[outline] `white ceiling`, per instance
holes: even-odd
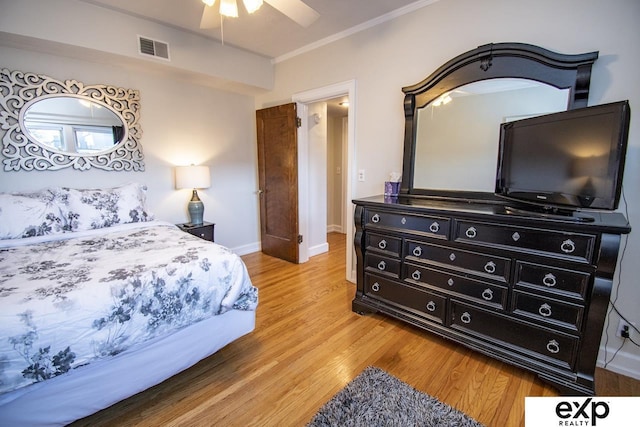
[[[221,43],[221,33],[224,33],[224,44],[236,47],[271,58],[276,58],[293,54],[310,46],[348,34],[380,23],[429,4],[436,0],[303,0],[306,4],[318,12],[321,16],[307,28],[303,28],[265,2],[258,11],[250,15],[245,10],[241,0],[238,0],[239,18],[225,18],[222,28],[203,30],[199,28],[204,5],[201,0],[80,0],[93,4],[201,34],[212,39],[215,43]],[[212,7],[218,7],[218,2]]]

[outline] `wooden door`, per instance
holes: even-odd
[[[296,103],[292,103],[256,111],[259,177],[261,240],[262,251],[266,254],[298,264],[298,234],[298,164]]]

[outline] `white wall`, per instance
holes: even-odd
[[[515,1],[511,0],[441,0],[419,10],[304,54],[276,64],[274,90],[256,97],[256,108],[289,101],[293,94],[353,79],[357,82],[357,96],[351,102],[356,104],[356,170],[365,168],[367,181],[355,183],[354,196],[359,197],[380,194],[389,171],[401,170],[404,124],[402,87],[419,82],[449,59],[483,44],[495,42],[520,42],[533,44],[562,53],[580,53],[598,50],[600,57],[593,68],[590,105],[629,99],[633,111],[624,184],[629,218],[632,225],[640,226],[640,192],[636,188],[640,180],[640,112],[640,85],[637,78],[640,67],[640,30],[640,3],[636,0],[562,0]],[[640,231],[636,230],[629,237],[623,264],[617,275],[613,297],[619,310],[633,322],[640,326],[640,287],[637,280],[640,275],[640,265],[634,261],[640,258]],[[640,349],[627,342],[607,368],[640,378]],[[607,345],[607,362],[623,342],[614,336],[618,320],[617,315],[611,315]],[[636,342],[640,341],[640,334],[635,334]],[[604,355],[600,354],[600,362],[604,364]]]
[[[191,194],[189,190],[174,190],[174,165],[206,164],[211,166],[212,188],[198,191],[205,205],[205,220],[216,223],[216,241],[240,252],[250,252],[258,249],[259,234],[257,197],[255,193],[257,186],[254,104],[252,97],[203,87],[156,73],[149,74],[139,70],[10,48],[0,47],[1,66],[7,69],[43,73],[59,80],[76,79],[86,84],[107,84],[139,90],[141,99],[140,121],[142,129],[141,144],[144,150],[146,171],[142,172],[112,172],[96,170],[80,171],[73,170],[49,171],[0,171],[0,192],[33,190],[53,185],[86,188],[113,186],[133,181],[145,183],[148,187],[148,201],[157,218],[176,223],[189,221],[186,207]]]
[[[149,71],[154,69],[172,72],[178,78],[192,80],[208,86],[237,90],[251,91],[270,89],[273,78],[273,69],[270,59],[215,42],[208,38],[77,0],[0,0],[0,41],[5,45],[28,45],[42,52],[50,53],[55,52],[87,59],[96,58],[102,61],[106,59],[111,63],[133,65]],[[170,61],[141,56],[138,52],[138,35],[164,42],[169,45]]]
[[[339,116],[333,116],[329,115],[328,119],[327,148],[328,161],[327,166],[327,219],[328,231],[344,233],[343,217],[342,213],[344,195],[343,194],[343,132],[343,123],[346,118]]]
[[[307,240],[308,256],[311,257],[328,251],[327,236],[327,130],[327,102],[317,102],[308,106],[308,146],[306,151],[308,155],[308,163],[300,164],[298,168],[306,168],[308,172],[308,188],[299,190],[307,192],[309,202],[308,206],[309,220],[308,236],[303,237]],[[318,121],[314,120],[317,114]]]

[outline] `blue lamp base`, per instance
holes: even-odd
[[[194,188],[192,198],[188,204],[188,210],[190,218],[190,224],[195,225],[202,225],[203,223],[204,204],[199,198],[196,190]]]

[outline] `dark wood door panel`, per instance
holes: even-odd
[[[297,147],[296,104],[292,103],[256,111],[259,176],[261,239],[262,251],[266,254],[297,263],[298,259],[298,186]]]

